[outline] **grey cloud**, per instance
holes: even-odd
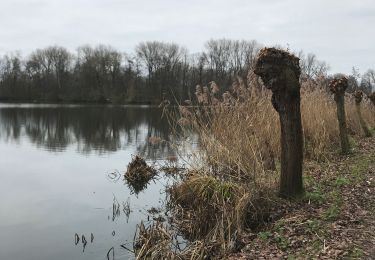
[[[353,65],[363,71],[375,65],[375,51],[373,27],[375,23],[375,0],[319,0],[311,1],[289,0],[257,0],[253,1],[237,0],[178,1],[174,0],[140,0],[136,1],[118,0],[0,0],[0,55],[10,51],[19,50],[26,54],[34,49],[56,44],[64,46],[72,50],[83,44],[109,44],[129,53],[138,42],[148,40],[174,41],[188,48],[193,52],[201,50],[206,40],[213,38],[255,39],[267,45],[279,44],[297,50],[315,53],[319,58],[327,61],[331,66],[333,72],[350,72]]]

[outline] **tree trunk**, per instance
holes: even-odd
[[[375,106],[375,92],[371,92],[373,93],[369,94],[368,98],[369,98],[373,105]]]
[[[366,137],[371,137],[372,135],[372,134],[369,129],[367,125],[362,116],[360,103],[356,102],[356,110],[358,118],[359,118],[360,124],[363,130]]]
[[[299,59],[293,55],[285,51],[273,48],[263,48],[260,52],[254,71],[255,74],[259,75],[267,88],[273,90],[272,101],[273,106],[278,113],[281,127],[281,164],[280,187],[279,192],[280,196],[289,198],[298,196],[303,193],[302,167],[303,163],[303,135],[300,108],[300,85],[299,80],[300,74]]]
[[[345,104],[345,92],[348,87],[348,80],[345,76],[341,76],[343,77],[333,79],[329,84],[330,91],[334,94],[334,99],[336,103],[337,109],[337,115],[339,127],[339,132],[340,136],[342,153],[346,154],[350,152],[350,146],[347,131],[346,121]]]
[[[344,94],[338,93],[339,94],[335,94],[335,100],[337,107],[337,115],[339,127],[339,131],[341,144],[342,154],[346,154],[350,152],[350,147],[348,135],[347,130],[346,122],[345,103],[344,98]]]
[[[303,137],[300,108],[300,97],[298,92],[298,96],[294,96],[284,95],[283,101],[278,104],[283,104],[283,108],[279,107],[279,116],[281,128],[281,165],[280,188],[280,196],[285,197],[291,197],[303,193],[302,172],[303,150]]]

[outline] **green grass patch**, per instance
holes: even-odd
[[[332,205],[328,208],[324,214],[324,216],[323,216],[325,220],[332,221],[336,220],[338,218],[340,210],[340,207],[336,204],[334,204]]]
[[[352,182],[348,179],[344,177],[338,177],[334,183],[336,187],[346,186],[347,185],[351,183]]]
[[[259,232],[258,234],[258,238],[262,239],[263,240],[267,240],[272,236],[271,232],[265,231],[267,232]]]
[[[307,229],[312,233],[318,232],[320,229],[320,222],[316,219],[312,219],[307,221]]]
[[[359,176],[363,175],[368,169],[369,165],[374,164],[375,162],[375,155],[369,155],[363,157],[357,158],[356,162],[350,166],[350,171],[352,175]]]
[[[348,254],[348,257],[344,258],[345,259],[362,259],[364,255],[364,253],[362,249],[355,246],[350,250],[349,256]]]
[[[288,248],[290,243],[288,239],[285,237],[281,235],[276,235],[274,239],[275,243],[277,244],[278,248],[284,251]]]
[[[305,200],[312,201],[310,202],[317,203],[323,203],[325,200],[325,196],[319,191],[314,191],[312,192],[306,192],[305,195]]]

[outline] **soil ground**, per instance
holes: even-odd
[[[331,153],[323,162],[311,161],[306,161],[304,167],[306,195],[302,198],[294,201],[281,201],[272,211],[271,220],[257,231],[249,231],[245,234],[240,236],[239,241],[244,247],[237,253],[231,255],[227,259],[375,259],[375,137],[353,141],[353,152],[349,155],[340,155],[338,151]]]

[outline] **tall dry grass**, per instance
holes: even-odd
[[[230,91],[221,94],[219,86],[212,82],[205,86],[197,86],[195,99],[185,101],[185,105],[179,107],[179,119],[174,123],[190,134],[191,130],[199,136],[200,153],[195,153],[201,162],[180,181],[169,189],[172,215],[179,234],[192,241],[187,248],[189,252],[203,252],[207,254],[214,253],[222,256],[236,248],[236,235],[246,228],[257,225],[268,218],[271,214],[270,209],[277,200],[276,195],[278,178],[277,169],[280,151],[280,128],[278,115],[272,106],[270,92],[264,88],[254,75],[250,73],[246,84],[240,77],[233,84]],[[301,83],[301,108],[304,137],[304,152],[305,158],[322,160],[326,158],[326,154],[335,150],[339,144],[339,134],[335,103],[326,86],[326,79]],[[347,124],[351,135],[361,137],[363,133],[356,113],[354,99],[348,94],[346,101]],[[375,125],[375,108],[367,101],[362,103],[363,118],[372,129]],[[192,259],[200,259],[192,255]]]
[[[274,161],[278,162],[280,150],[280,128],[278,116],[270,101],[272,95],[266,90],[260,89],[258,83],[251,81],[250,85],[246,85],[240,78],[233,84],[231,93],[227,92],[219,96],[218,86],[213,82],[204,87],[197,86],[197,106],[184,106],[180,108],[181,116],[180,123],[185,127],[192,128],[200,137],[200,145],[204,152],[204,160],[209,168],[214,171],[243,178],[259,181],[264,185],[264,176],[267,175],[267,170],[273,168]],[[304,152],[306,158],[315,159],[324,159],[325,154],[339,145],[339,134],[335,103],[332,96],[326,90],[326,86],[322,84],[307,82],[302,84],[301,93],[301,110],[304,135]],[[346,102],[347,123],[351,136],[364,136],[356,111],[354,99],[347,93]],[[364,119],[371,128],[375,128],[375,110],[370,101],[366,100],[361,104]]]
[[[361,126],[359,118],[356,110],[354,96],[352,95],[347,95],[346,102],[346,110],[348,123],[348,127],[352,135],[361,136],[365,136],[365,134]],[[361,103],[361,110],[364,120],[371,130],[375,128],[375,107],[368,98],[364,98],[364,99]]]

